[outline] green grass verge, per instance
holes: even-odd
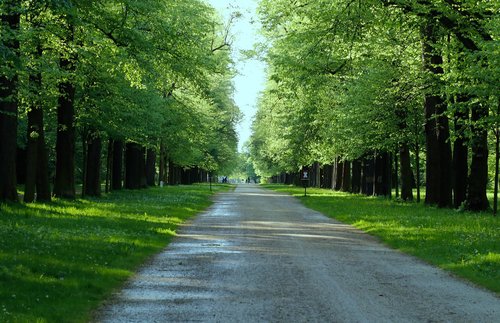
[[[480,213],[458,212],[454,210],[434,208],[414,203],[405,203],[386,199],[336,192],[324,189],[307,188],[307,197],[303,197],[304,189],[300,187],[277,185],[263,185],[263,187],[296,195],[306,206],[345,223],[351,224],[358,228],[378,237],[388,245],[409,254],[413,255],[495,292],[500,294],[500,217],[493,217],[491,213]]]
[[[175,234],[177,226],[195,214],[203,210],[211,204],[211,193],[207,185],[167,187],[133,191],[117,191],[97,199],[81,199],[74,201],[58,200],[45,204],[0,204],[0,322],[84,322],[89,320],[94,309],[129,277],[147,259],[164,248]],[[229,185],[214,185],[214,191],[231,189]]]

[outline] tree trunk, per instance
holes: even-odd
[[[343,162],[342,183],[341,190],[344,192],[350,192],[351,190],[351,162],[346,160],[346,161]]]
[[[48,156],[46,148],[43,115],[43,110],[41,106],[35,103],[30,108],[27,115],[28,120],[27,135],[26,177],[24,202],[29,203],[35,201],[35,192],[37,201],[50,201],[50,184],[48,176]],[[42,78],[41,73],[29,76],[30,84],[34,89],[41,89]],[[37,55],[41,56],[41,50],[40,48]]]
[[[106,193],[110,192],[111,185],[111,177],[113,162],[113,141],[110,137],[108,140],[107,152],[106,167],[105,192]]]
[[[44,137],[39,137],[38,152],[37,176],[36,183],[37,198],[36,198],[38,202],[51,200],[51,192],[49,176],[49,166],[48,153]]]
[[[147,188],[147,183],[146,164],[146,148],[143,146],[141,146],[140,162],[140,188]]]
[[[379,178],[378,173],[379,175],[380,171],[378,168],[380,168],[380,164],[379,157],[378,153],[375,153],[373,159],[373,172],[372,177],[373,175],[372,190],[372,195],[374,196],[378,195],[378,193],[380,185],[378,182]]]
[[[392,175],[393,181],[392,187],[395,188],[395,192],[396,198],[399,198],[399,169],[398,158],[398,154],[397,151],[394,155],[394,172]]]
[[[340,191],[342,187],[343,177],[344,172],[343,174],[344,163],[339,159],[337,162],[336,176],[335,183],[335,190]]]
[[[57,128],[56,151],[56,172],[54,184],[54,195],[58,197],[74,199],[76,194],[75,189],[75,120],[74,102],[75,94],[75,86],[71,80],[66,80],[60,83],[59,88],[60,95],[58,100],[57,117],[58,126]],[[73,74],[75,70],[75,64],[76,58],[72,57],[69,59],[65,57],[61,57],[59,63],[62,70],[69,74]],[[74,28],[70,26],[70,33],[69,42],[73,42],[73,36]]]
[[[112,190],[121,190],[123,186],[122,185],[123,161],[123,150],[124,146],[123,141],[119,140],[113,140],[113,145],[112,154],[113,152],[112,163],[111,186]]]
[[[467,127],[465,124],[469,119],[469,109],[466,107],[459,106],[457,111],[454,114],[454,129],[456,138],[454,143],[453,156],[453,180],[454,202],[454,207],[459,208],[466,199],[468,171],[468,149],[465,136],[466,136]],[[468,97],[464,95],[459,95],[456,100],[457,103],[463,103],[468,101]]]
[[[337,181],[338,163],[338,157],[336,157],[333,163],[332,169],[331,180],[331,189],[334,191],[337,185]]]
[[[468,149],[465,138],[466,126],[462,123],[468,120],[468,111],[456,111],[454,118],[454,125],[456,137],[454,144],[453,155],[453,165],[454,207],[459,208],[466,199],[468,171]]]
[[[87,145],[88,137],[90,137],[90,130],[86,128],[88,127],[84,127],[81,131],[82,155],[82,168],[81,166],[82,172],[82,176],[81,180],[82,184],[81,195],[83,197],[85,197],[86,189],[86,184],[87,176],[86,178],[87,166],[87,161],[88,157],[87,152]]]
[[[172,161],[172,160],[169,159],[168,164],[168,184],[171,185],[176,185],[177,183],[177,181],[175,177],[175,166]],[[275,182],[274,180],[273,182]]]
[[[144,169],[145,164],[144,157],[144,151],[142,146],[136,143],[126,143],[125,160],[125,189],[138,189],[142,188],[143,182],[142,184],[143,179]]]
[[[328,164],[324,165],[323,164],[321,171],[321,188],[329,188],[329,184],[331,183],[332,165]]]
[[[390,170],[391,172],[389,152],[378,153],[375,159],[375,166],[374,168],[375,172],[374,191],[374,195],[381,196],[390,196],[391,192]]]
[[[403,143],[400,147],[399,153],[400,157],[401,181],[401,199],[405,201],[413,201],[412,178],[412,174],[410,158],[410,153],[408,145],[409,144]]]
[[[438,94],[431,93],[427,93],[424,100],[425,116],[426,121],[425,128],[427,154],[426,165],[426,204],[436,204],[440,207],[448,207],[452,205],[451,164],[451,147],[449,141],[449,129],[448,120],[445,115],[446,107],[444,99]],[[423,61],[424,69],[436,76],[443,73],[442,64],[443,63],[442,56],[437,52],[438,34],[439,29],[438,22],[430,17],[422,29],[423,51]]]
[[[155,186],[156,165],[156,152],[152,149],[147,149],[146,168],[146,180],[147,186]]]
[[[473,211],[483,211],[489,209],[489,204],[486,193],[488,178],[488,151],[487,132],[485,128],[480,125],[478,126],[474,123],[485,119],[488,115],[488,108],[477,105],[472,109],[471,120],[473,124],[472,129],[471,148],[472,156],[470,168],[470,173],[468,181],[467,198],[467,209]]]
[[[4,0],[2,4],[3,13],[0,17],[0,22],[6,27],[2,27],[2,64],[4,67],[13,71],[10,77],[0,73],[0,201],[18,201],[16,173],[17,131],[17,125],[18,103],[17,101],[18,73],[16,65],[19,59],[19,42],[16,35],[19,29],[20,21],[20,15],[18,11],[19,1],[9,0]],[[4,32],[9,30],[13,33]]]
[[[314,178],[313,176],[314,181],[313,185],[310,186],[318,187],[319,189],[320,185],[321,175],[320,167],[321,169],[320,164],[319,162],[314,162],[313,165],[313,170]]]
[[[392,170],[393,164],[393,158],[392,153],[386,153],[386,159],[387,157],[385,172],[386,176],[386,180],[385,182],[387,194],[385,195],[390,198],[392,198],[393,176],[392,178],[393,172],[393,168]]]
[[[87,156],[86,160],[85,181],[85,189],[84,194],[90,196],[101,196],[101,179],[100,175],[101,171],[101,159],[102,141],[101,137],[97,134],[91,132],[87,138]]]
[[[415,184],[417,192],[417,203],[420,203],[421,199],[420,188],[421,183],[420,172],[421,171],[420,166],[420,155],[419,157],[420,151],[420,146],[418,142],[418,140],[415,144],[415,156],[416,176],[416,180]]]
[[[499,181],[500,147],[500,128],[498,123],[497,123],[495,131],[495,164],[494,185],[494,197],[493,204],[494,202],[493,211],[493,215],[495,216],[497,215],[498,203],[498,191]],[[497,111],[497,115],[499,115],[500,113],[500,104],[499,107],[499,111]]]
[[[374,170],[375,166],[374,162],[375,158],[371,156],[367,156],[364,158],[363,165],[363,184],[362,189],[363,189],[362,193],[368,196],[370,196],[374,194]]]
[[[160,187],[162,183],[164,184],[168,183],[168,172],[166,167],[168,162],[165,145],[164,144],[162,140],[160,144],[160,145],[159,172],[158,184]]]
[[[361,193],[361,189],[362,183],[361,184],[362,169],[362,165],[360,160],[359,159],[355,159],[352,163],[352,179],[351,192],[357,194]]]

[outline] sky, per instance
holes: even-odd
[[[239,139],[238,150],[241,151],[244,144],[249,138],[251,134],[251,127],[252,119],[255,114],[259,92],[263,90],[265,85],[265,64],[257,60],[244,59],[240,53],[241,50],[251,50],[260,37],[258,34],[259,25],[256,11],[257,7],[257,0],[205,0],[211,5],[218,10],[227,23],[232,12],[239,11],[242,15],[234,24],[231,29],[233,43],[232,44],[233,57],[238,73],[233,82],[235,87],[234,100],[236,104],[240,109],[243,114],[243,118],[237,128]]]

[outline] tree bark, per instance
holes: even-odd
[[[35,192],[37,201],[50,201],[50,184],[48,176],[48,156],[46,148],[44,127],[43,108],[37,104],[33,104],[29,110],[27,116],[28,120],[27,135],[26,177],[24,202],[29,203],[35,201]],[[30,84],[38,90],[41,86],[42,77],[40,72],[35,75],[30,75]],[[41,56],[41,49],[39,53]]]
[[[497,215],[498,205],[498,197],[499,179],[500,157],[500,128],[498,124],[498,122],[495,128],[495,165],[494,184],[493,215],[495,216]],[[499,106],[499,111],[497,111],[497,116],[499,112],[500,114],[500,104]]]
[[[152,149],[147,149],[146,152],[147,155],[146,160],[146,180],[147,186],[155,186],[156,165],[156,152]]]
[[[123,141],[119,140],[113,140],[113,147],[112,151],[113,151],[112,163],[111,186],[112,190],[121,190],[123,186],[122,185],[123,161],[123,152],[124,146]]]
[[[410,158],[410,153],[409,149],[408,144],[404,143],[400,147],[399,151],[400,159],[399,157],[400,162],[401,176],[401,199],[405,201],[413,201],[413,193],[412,186],[413,188],[412,178],[412,174]]]
[[[328,188],[330,187],[332,171],[332,165],[328,164],[324,165],[323,164],[321,171],[321,187],[324,188]]]
[[[392,174],[393,181],[392,182],[392,188],[395,188],[395,192],[396,198],[399,198],[400,194],[399,193],[399,181],[400,183],[399,176],[399,168],[398,153],[395,153],[394,156],[394,171]]]
[[[57,117],[58,126],[57,128],[56,151],[56,172],[54,184],[54,195],[58,197],[74,199],[76,195],[75,186],[75,124],[74,126],[75,118],[74,104],[75,92],[75,86],[71,80],[66,80],[60,83],[59,88],[60,95],[58,100]],[[67,58],[61,56],[59,63],[61,69],[70,75],[74,73],[76,57]],[[70,27],[69,43],[73,41],[74,27]]]
[[[113,162],[113,141],[110,137],[108,140],[107,150],[106,167],[105,189],[105,193],[106,193],[110,192],[111,188],[111,178]]]
[[[166,168],[167,164],[167,162],[166,149],[164,144],[161,140],[160,146],[159,167],[158,187],[159,186],[163,185],[161,183],[166,184],[168,179],[168,172]]]
[[[102,140],[100,136],[96,133],[90,132],[87,138],[87,156],[86,160],[85,181],[86,184],[84,194],[90,196],[101,196],[101,160]]]
[[[36,187],[36,181],[38,158],[38,137],[40,134],[40,130],[43,129],[43,124],[40,126],[40,115],[43,113],[40,107],[31,106],[27,114],[28,123],[27,128],[27,136],[26,159],[26,175],[24,199],[24,203],[30,203],[35,201]],[[33,76],[30,76],[30,83],[34,81]]]
[[[342,187],[343,177],[344,172],[343,174],[344,163],[338,158],[337,165],[336,173],[335,186],[334,190],[340,191]]]
[[[465,137],[466,126],[462,123],[467,121],[469,113],[465,110],[459,110],[455,112],[454,119],[454,128],[456,136],[453,152],[453,175],[454,207],[459,208],[466,199],[468,171],[468,149]],[[458,102],[464,102],[464,100],[459,98]]]
[[[426,165],[426,204],[436,204],[440,207],[448,207],[452,205],[451,164],[451,147],[449,141],[449,128],[448,119],[445,115],[446,107],[444,99],[438,94],[431,93],[427,93],[424,100],[425,116],[426,121],[425,128],[427,154]],[[423,61],[424,69],[428,71],[435,76],[443,73],[442,64],[443,63],[442,56],[437,52],[438,34],[439,29],[438,24],[431,16],[426,22],[422,29],[423,51]]]
[[[146,149],[144,146],[140,146],[141,150],[141,154],[139,155],[140,161],[139,159],[140,165],[140,170],[139,168],[140,174],[140,188],[147,188],[147,183],[146,164]]]
[[[344,192],[350,192],[351,190],[351,162],[349,161],[344,161],[343,163],[342,182],[341,190]]]
[[[5,28],[10,30],[14,36],[2,35],[3,40],[1,45],[3,53],[5,67],[13,70],[12,76],[0,74],[0,201],[18,201],[16,171],[17,135],[17,123],[18,107],[17,96],[18,68],[16,65],[19,61],[19,42],[17,38],[17,33],[20,26],[20,14],[18,11],[19,2],[12,0],[5,0],[1,5],[4,13],[0,16],[0,21]]]
[[[336,182],[337,181],[338,163],[338,157],[336,157],[334,161],[332,166],[331,183],[330,188],[334,191],[337,185]]]
[[[373,156],[366,156],[364,159],[363,163],[362,186],[362,193],[368,196],[370,196],[374,194],[374,180],[375,172],[374,170],[375,166],[375,162],[374,164],[375,157]]]
[[[415,184],[417,192],[417,203],[420,203],[421,199],[420,188],[421,184],[421,180],[420,173],[421,175],[420,162],[420,155],[419,157],[420,151],[420,145],[418,142],[418,138],[415,144],[415,163],[416,171]]]
[[[488,178],[488,151],[487,132],[485,128],[480,125],[478,126],[474,123],[485,118],[488,116],[488,109],[480,106],[476,106],[472,109],[471,120],[473,124],[472,129],[471,148],[472,156],[470,168],[470,175],[468,180],[467,199],[466,204],[468,210],[475,211],[483,211],[489,209],[489,204],[486,193]]]
[[[352,163],[352,179],[351,192],[357,194],[361,193],[361,188],[362,182],[361,184],[362,169],[362,165],[360,160],[359,159],[355,159]]]
[[[142,182],[144,170],[144,152],[142,146],[136,143],[127,143],[125,153],[125,189],[140,189],[142,186]]]
[[[385,152],[381,152],[383,153],[378,153],[375,159],[374,175],[375,179],[374,184],[374,195],[381,196],[390,196],[391,192],[391,183],[390,174],[391,170],[389,153]]]

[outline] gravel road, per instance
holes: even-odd
[[[96,314],[98,322],[383,322],[500,322],[500,297],[472,286],[420,261],[388,248],[375,239],[348,225],[342,224],[304,207],[293,197],[261,189],[255,185],[247,184],[238,186],[234,192],[220,194],[210,209],[182,227],[173,243],[146,266]]]

